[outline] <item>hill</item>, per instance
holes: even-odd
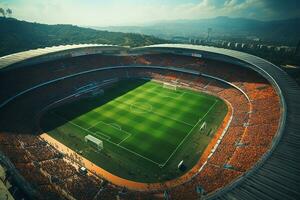
[[[113,44],[127,46],[141,46],[167,42],[164,40],[153,37],[141,34],[125,33],[102,31],[70,25],[50,25],[21,21],[11,18],[6,18],[0,17],[0,56],[31,49],[57,45],[69,44],[88,43],[109,44]]]
[[[259,38],[263,40],[288,45],[295,45],[299,39],[300,31],[300,18],[272,21],[262,21],[251,19],[241,18],[215,17],[217,18],[193,20],[180,20],[162,21],[149,24],[142,26],[102,27],[98,27],[97,29],[112,31],[130,32],[139,33],[157,36],[165,38],[168,38],[176,36],[193,37],[206,37],[207,35],[208,28],[212,29],[211,34],[213,38]]]

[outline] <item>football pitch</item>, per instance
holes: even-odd
[[[136,80],[128,80],[118,82],[108,89],[104,89],[104,94],[60,106],[48,112],[46,116],[46,124],[56,124],[48,131],[50,135],[78,152],[82,152],[85,157],[101,167],[102,165],[99,158],[105,156],[110,158],[110,163],[117,163],[125,168],[135,166],[132,164],[122,164],[130,161],[133,163],[137,161],[136,165],[144,165],[147,172],[141,174],[149,173],[148,165],[153,166],[150,168],[157,168],[154,173],[159,173],[159,169],[168,168],[168,165],[175,165],[169,169],[176,167],[177,162],[186,158],[186,154],[191,151],[185,149],[190,147],[197,152],[198,158],[209,142],[227,112],[227,108],[224,102],[216,97],[187,89],[179,88],[175,90],[164,88],[162,84],[154,81]],[[103,141],[104,149],[100,152],[83,140],[86,135],[91,135]],[[104,166],[108,171],[115,171],[115,167],[106,163]],[[199,141],[192,141],[197,133]],[[197,149],[190,145],[196,142]],[[191,156],[195,161],[195,157]]]

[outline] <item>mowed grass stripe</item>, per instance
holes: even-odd
[[[162,87],[160,83],[148,82],[140,86],[119,96],[118,96],[96,108],[72,120],[73,123],[107,140],[123,147],[156,163],[164,164],[165,162],[199,120],[209,108],[208,107],[215,98],[206,98],[202,95],[194,95],[189,93],[195,93],[188,90],[183,90],[173,91]],[[120,88],[114,88],[114,93],[118,93],[117,89],[121,90],[124,89],[120,83]],[[121,130],[120,130],[107,124],[117,124]],[[76,109],[67,109],[67,112],[76,112]],[[104,95],[109,95],[109,93],[104,93],[103,99],[110,98]],[[162,146],[164,151],[157,152]],[[131,110],[133,104],[135,111]],[[134,105],[139,102],[141,105]]]
[[[153,114],[161,117],[162,118],[175,121],[179,123],[185,124],[189,126],[193,126],[193,125],[187,122],[179,120],[175,118],[171,115],[169,116],[164,114],[160,112],[156,112],[152,110],[154,109],[148,110],[143,108],[143,107],[136,105],[135,104],[136,109],[140,109],[141,111],[145,111],[145,113],[142,112],[141,114],[146,114],[144,113],[150,114],[152,113]],[[129,108],[132,107],[132,104],[129,104],[125,102],[117,101],[121,104],[127,105]],[[151,104],[149,104],[153,106],[152,107],[156,106]]]
[[[87,120],[94,123],[92,126],[98,124],[98,121],[104,121],[107,123],[115,123],[121,125],[122,129],[130,132],[136,130],[140,132],[149,130],[152,127],[157,127],[161,126],[161,122],[164,122],[163,126],[164,126],[171,130],[174,128],[183,128],[177,123],[172,120],[168,120],[164,119],[162,120],[160,116],[145,114],[138,114],[130,113],[130,106],[125,104],[120,104],[115,102],[113,103],[107,104],[105,110],[109,110],[104,113],[100,110],[96,111],[98,112],[92,111],[83,116],[85,117],[80,117],[74,121],[81,121],[82,119]],[[120,116],[121,112],[127,115]],[[150,125],[146,125],[149,124],[144,122],[148,121]],[[111,113],[108,116],[107,112]],[[87,124],[85,123],[79,123],[82,124]],[[106,130],[102,132],[107,132]],[[87,126],[84,127],[88,128]]]
[[[137,108],[140,106],[135,106],[135,102],[141,103],[143,102],[147,102],[147,104],[152,106],[151,112],[152,112],[159,115],[170,118],[183,123],[193,126],[193,123],[187,122],[184,121],[184,118],[177,117],[175,115],[178,113],[183,113],[181,109],[182,108],[181,103],[174,101],[162,101],[160,96],[156,95],[157,96],[152,95],[152,97],[150,96],[146,96],[137,100],[134,99],[136,98],[130,98],[130,101],[122,102],[123,101],[119,101],[122,103],[130,104]],[[185,112],[189,112],[191,114],[190,116],[194,115],[194,119],[195,123],[198,118],[199,114],[194,112],[194,110],[192,110],[185,108],[184,110]],[[175,109],[177,111],[174,113]],[[145,111],[147,112],[147,108]],[[143,109],[142,106],[141,109]],[[190,105],[185,105],[188,106]]]
[[[129,149],[121,145],[117,144],[109,140],[110,137],[104,134],[103,136],[101,132],[96,132],[96,133],[89,130],[71,121],[69,121],[63,117],[56,114],[56,116],[60,118],[62,120],[66,122],[66,126],[68,124],[70,124],[75,127],[77,127],[80,131],[81,133],[85,132],[87,134],[82,134],[84,138],[84,136],[89,134],[104,140],[114,145],[118,146],[123,149],[131,153],[143,158],[148,161],[153,163],[157,165],[160,165],[160,163],[158,163],[150,158],[149,158],[144,155],[139,154],[139,153],[134,150]],[[54,112],[53,114],[55,114]]]
[[[138,101],[139,102],[152,102],[150,103],[156,106],[153,106],[153,111],[167,116],[174,116],[174,107],[176,107],[177,113],[189,113],[189,115],[179,115],[178,117],[174,117],[176,120],[183,121],[186,119],[184,116],[189,116],[188,119],[191,120],[190,124],[196,123],[198,119],[201,114],[206,112],[207,108],[203,106],[203,102],[208,105],[211,105],[207,102],[209,101],[213,102],[213,99],[207,97],[202,95],[192,94],[190,93],[196,93],[192,91],[182,92],[180,98],[175,99],[169,98],[164,99],[160,94],[165,92],[164,90],[170,91],[169,90],[159,85],[158,88],[163,91],[148,94],[148,89],[143,93],[139,93],[139,98],[137,99],[131,93],[130,95],[131,99],[125,102],[130,103]],[[198,98],[196,102],[194,95],[197,95]],[[184,94],[186,97],[182,98]],[[197,110],[197,112],[194,111]]]
[[[102,121],[99,121],[97,124],[92,127],[87,130],[89,130],[96,133],[98,132],[102,135],[103,134],[109,137],[109,140],[113,142],[118,144],[126,138],[130,136],[131,134],[125,131],[124,131],[118,127],[114,126],[111,124],[106,123]]]
[[[154,102],[157,103],[153,107],[153,112],[154,112],[167,116],[171,116],[177,120],[182,121],[188,119],[189,121],[185,123],[194,124],[198,121],[199,116],[203,114],[207,111],[207,108],[213,100],[209,101],[206,99],[197,99],[197,101],[185,101],[165,100],[161,101],[163,100],[159,97],[161,96],[156,96],[154,101],[153,102],[154,98],[150,98],[149,101],[154,104]],[[144,101],[148,100],[145,97]],[[179,115],[181,114],[187,114],[185,115]],[[206,103],[207,106],[204,106]],[[184,116],[189,116],[187,117]]]
[[[175,149],[171,154],[168,159],[167,159],[163,165],[163,166],[167,164],[167,163],[172,157],[180,147],[183,143],[189,136],[197,127],[209,113],[214,107],[218,101],[219,100],[215,100],[215,101],[210,107],[207,111],[199,120],[183,139],[178,145]]]
[[[154,115],[146,117],[149,121],[143,120],[142,119],[143,123],[133,120],[128,122],[124,124],[123,120],[117,121],[116,119],[116,123],[121,125],[122,129],[125,124],[132,124],[131,131],[130,129],[132,135],[127,139],[120,144],[128,149],[129,149],[147,157],[161,164],[164,160],[164,157],[168,156],[172,151],[173,147],[177,145],[177,141],[181,139],[181,136],[185,134],[186,126],[170,120],[169,121],[165,120],[161,124],[162,120],[156,118],[159,117]],[[99,131],[111,137],[115,131],[111,131],[107,129],[107,126],[98,127],[94,130],[93,128],[89,129],[95,131]],[[151,148],[161,148],[163,144],[165,151],[160,154],[153,155]],[[119,143],[119,140],[110,140],[116,143]],[[141,115],[137,118],[141,119]],[[166,138],[166,135],[171,136]],[[135,144],[139,144],[138,146]]]
[[[138,114],[130,112],[129,109],[130,106],[125,104],[118,104],[116,108],[117,109],[123,109],[129,111],[126,116],[126,118],[130,121],[125,121],[125,123],[123,118],[118,117],[118,111],[115,111],[116,115],[112,120],[114,119],[117,123],[122,125],[122,129],[124,129],[125,128],[127,124],[131,125],[127,131],[131,132],[137,132],[145,134],[149,134],[149,130],[152,135],[152,137],[160,137],[162,136],[158,135],[152,133],[156,133],[150,130],[154,128],[157,130],[160,130],[160,127],[164,127],[170,130],[175,129],[179,129],[186,128],[187,128],[187,125],[183,125],[171,119],[165,119],[158,115],[154,115],[150,113],[142,114]]]

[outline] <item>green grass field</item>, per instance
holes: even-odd
[[[48,112],[42,120],[42,126],[50,135],[78,152],[81,151],[84,156],[101,167],[119,176],[133,180],[145,182],[155,182],[174,178],[182,174],[177,168],[178,163],[183,159],[189,170],[196,163],[226,114],[227,108],[223,101],[213,96],[185,89],[179,88],[175,91],[170,89],[164,88],[162,84],[153,81],[137,80],[127,80],[118,82],[99,96],[84,99],[58,107]],[[100,153],[92,146],[84,141],[84,137],[88,134],[103,140],[104,148]],[[206,121],[207,127],[200,132],[200,127]]]

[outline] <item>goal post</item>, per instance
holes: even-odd
[[[163,88],[166,88],[171,90],[175,90],[176,92],[177,88],[177,85],[175,84],[167,83],[163,83]]]
[[[86,143],[88,143],[95,147],[99,150],[102,150],[103,148],[103,141],[91,135],[86,135],[84,139]]]

